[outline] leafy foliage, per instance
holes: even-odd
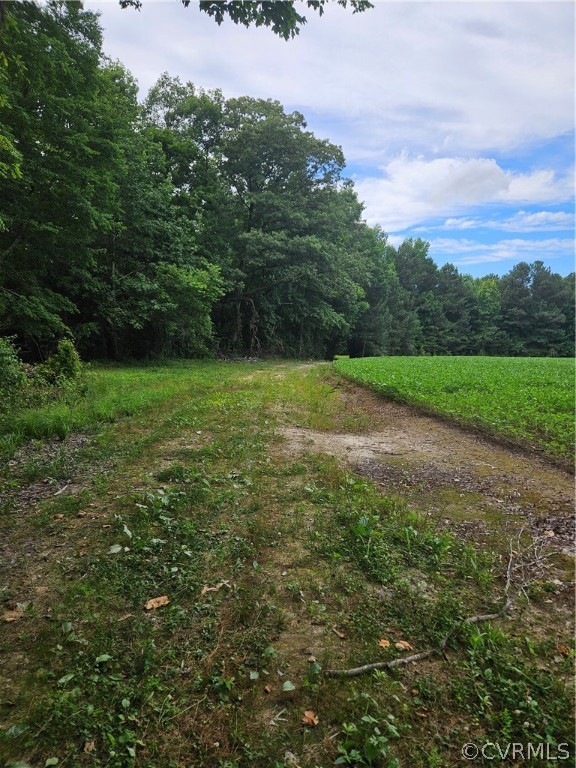
[[[574,279],[553,274],[539,262],[518,264],[507,276],[471,279],[448,264],[439,269],[428,254],[429,244],[417,238],[393,247],[382,230],[367,226],[352,183],[343,176],[345,161],[340,148],[308,130],[303,114],[286,112],[278,101],[243,97],[226,100],[219,90],[209,92],[164,73],[139,106],[136,82],[121,64],[103,57],[98,16],[78,4],[51,0],[43,5],[29,2],[2,4],[0,76],[0,260],[0,334],[14,337],[29,360],[43,360],[59,338],[73,337],[83,357],[112,359],[184,357],[220,354],[331,358],[335,355],[449,355],[572,356],[574,331]],[[294,35],[303,20],[292,2],[200,3],[200,8],[221,21],[269,26],[283,37]],[[325,0],[309,0],[307,7],[322,14]],[[353,10],[365,10],[365,0],[352,0]]]
[[[271,1],[253,0],[244,0],[240,2],[233,0],[199,0],[199,9],[206,13],[220,25],[228,17],[234,24],[240,24],[246,27],[253,25],[257,27],[262,26],[270,27],[273,33],[286,40],[293,38],[300,32],[301,25],[306,24],[306,17],[297,12],[293,0],[275,0]],[[338,5],[345,7],[349,4],[355,13],[374,7],[368,0],[337,0]],[[306,6],[322,15],[325,7],[329,0],[306,0]],[[120,0],[121,7],[125,8],[131,6],[138,9],[142,7],[142,0]],[[187,8],[190,4],[191,0],[182,0],[182,4]]]
[[[82,371],[80,358],[76,349],[72,341],[68,339],[63,339],[58,344],[56,351],[43,364],[36,367],[35,374],[50,384],[54,384],[78,379]]]
[[[0,337],[0,394],[3,401],[13,398],[19,389],[20,389],[26,384],[26,374],[24,368],[12,339]]]

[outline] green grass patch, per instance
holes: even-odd
[[[337,371],[358,382],[399,401],[417,405],[446,416],[460,423],[473,426],[494,435],[534,446],[552,456],[570,460],[573,456],[574,440],[574,361],[570,359],[462,357],[382,357],[335,361],[334,365]]]

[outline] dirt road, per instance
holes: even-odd
[[[478,434],[449,424],[441,419],[423,415],[415,409],[396,403],[349,383],[340,383],[337,395],[343,407],[362,409],[368,417],[369,429],[362,433],[336,433],[289,427],[283,430],[288,453],[306,451],[327,453],[346,463],[356,472],[377,482],[386,493],[401,496],[414,508],[438,520],[438,525],[458,531],[460,535],[478,540],[499,538],[506,539],[523,529],[535,536],[545,536],[553,548],[567,556],[574,553],[574,479],[571,474],[534,454],[505,446]]]

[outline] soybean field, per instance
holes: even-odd
[[[574,434],[574,361],[570,359],[537,358],[451,357],[377,357],[379,358],[338,359],[334,366],[340,373],[393,399],[422,407],[433,412],[445,415],[456,421],[540,450],[551,456],[567,460],[573,456]]]

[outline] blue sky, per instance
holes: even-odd
[[[187,10],[176,0],[143,0],[142,11],[121,10],[115,1],[88,0],[84,6],[101,12],[105,53],[122,61],[138,80],[143,96],[163,71],[208,90],[218,88],[228,97],[244,95],[279,100],[288,111],[302,111],[313,133],[342,147],[347,160],[346,174],[354,180],[367,222],[381,225],[395,245],[408,237],[421,237],[430,242],[430,254],[439,265],[449,262],[472,275],[505,274],[516,262],[542,260],[552,270],[565,275],[574,270],[574,57],[575,7],[572,2],[505,0],[427,0],[376,0],[374,9],[359,15],[330,4],[321,20],[311,10],[299,37],[286,43],[267,30],[237,27],[228,22],[219,27],[192,3]]]

